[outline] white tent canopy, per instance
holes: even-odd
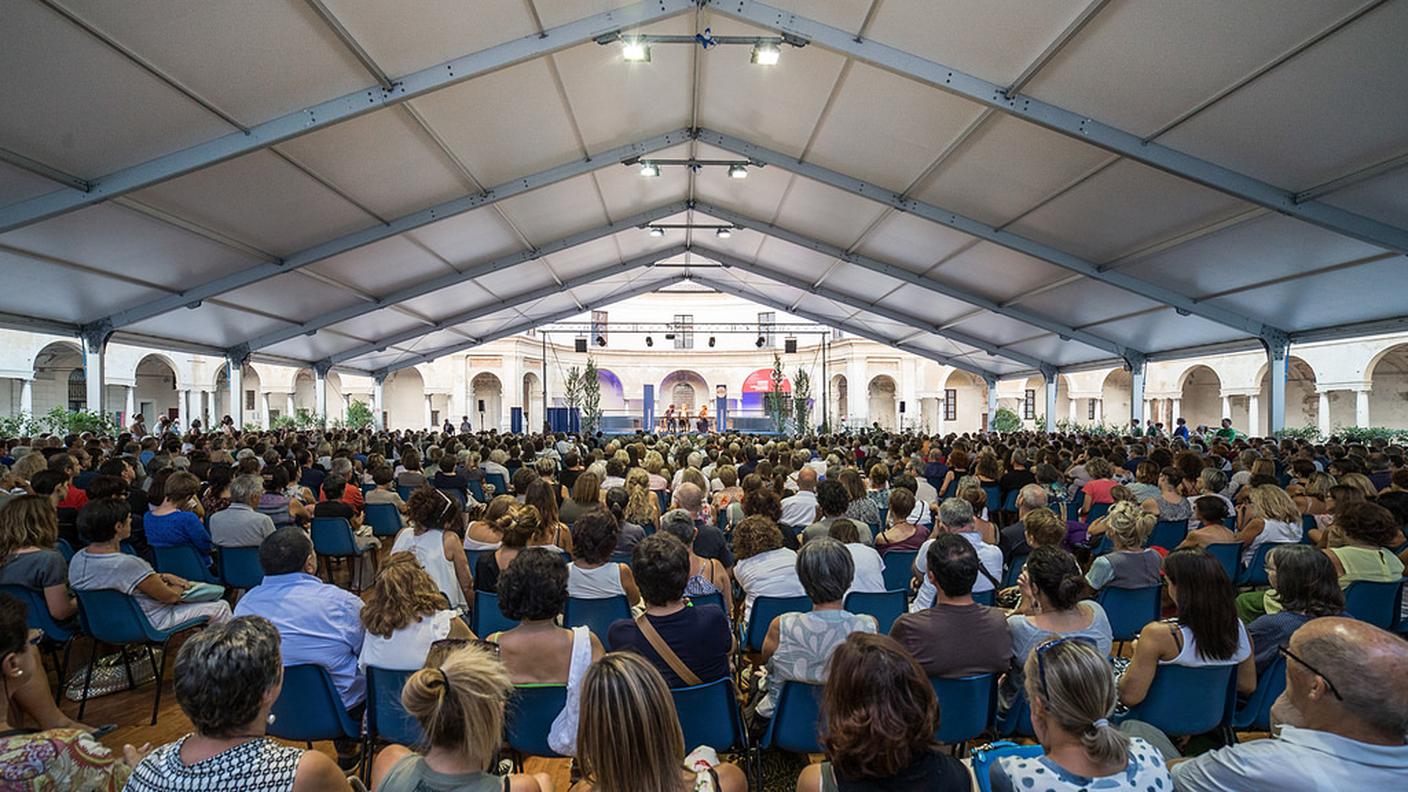
[[[1287,345],[1403,326],[1408,275],[1408,109],[1400,87],[1408,82],[1408,3],[1358,0],[1248,0],[1236,4],[1147,0],[775,0],[777,7],[743,0],[504,0],[412,4],[322,0],[197,4],[87,0],[0,0],[0,106],[0,324],[83,337],[94,394],[102,394],[102,349],[114,336],[177,348],[385,375],[391,371],[687,279],[995,379],[1039,372],[1053,385],[1056,371],[1123,362],[1139,389],[1145,360],[1261,345],[1273,359],[1271,428],[1282,426]],[[624,62],[622,38],[649,45],[649,63]],[[774,67],[750,63],[753,45],[782,50]],[[660,162],[658,177],[642,177],[639,162]]]

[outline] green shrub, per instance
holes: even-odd
[[[989,430],[1000,432],[1010,432],[1019,430],[1023,424],[1017,413],[1006,407],[998,409],[995,415],[990,422]]]

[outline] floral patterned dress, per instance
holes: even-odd
[[[92,738],[87,731],[76,729],[54,729],[38,732],[19,730],[0,733],[0,790],[11,791],[115,792],[125,786],[131,771],[120,753],[112,751]]]

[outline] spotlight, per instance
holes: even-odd
[[[743,179],[747,177],[748,173],[746,166],[742,164],[734,164],[729,166],[728,171],[728,177],[736,179]]]
[[[750,62],[757,65],[768,66],[776,65],[780,59],[781,51],[779,46],[775,44],[760,42],[754,45],[751,55]]]
[[[648,347],[653,347],[653,337],[647,335],[645,338],[645,342]]]
[[[662,237],[666,234],[663,228],[657,226],[653,226],[648,229],[649,236],[657,238]]]
[[[641,162],[640,175],[643,177],[658,177],[660,174],[660,168],[658,164],[653,162]]]
[[[764,335],[759,335],[756,340],[755,347],[762,348],[766,342]]]
[[[595,337],[595,342],[597,346],[602,347],[606,346],[606,340],[604,336],[599,335]]]
[[[638,63],[649,63],[651,60],[651,50],[650,45],[641,39],[624,39],[623,42],[622,52],[623,60],[627,62]]]
[[[716,343],[716,339],[713,335],[708,338],[708,346],[712,349]]]
[[[716,231],[716,237],[723,239],[727,239],[731,237],[732,231],[728,228],[717,228]]]

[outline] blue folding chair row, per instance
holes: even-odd
[[[474,594],[474,603],[470,615],[469,627],[473,634],[485,639],[494,633],[506,631],[517,626],[519,622],[505,617],[499,607],[497,594],[477,590]]]
[[[153,547],[155,555],[155,567],[158,572],[175,575],[184,579],[198,582],[217,583],[217,579],[210,571],[203,558],[193,545],[184,544],[166,547]]]
[[[563,622],[566,627],[586,626],[600,641],[605,649],[610,650],[608,635],[610,626],[617,621],[631,618],[630,607],[624,595],[602,598],[588,598],[568,597],[563,614]]]
[[[907,590],[900,589],[882,592],[852,592],[846,595],[843,602],[843,608],[851,613],[870,615],[877,620],[877,631],[881,634],[888,634],[895,620],[901,615],[907,612]]]
[[[1346,611],[1354,618],[1392,632],[1397,632],[1400,620],[1402,595],[1404,580],[1384,582],[1356,581],[1348,585],[1344,591]]]

